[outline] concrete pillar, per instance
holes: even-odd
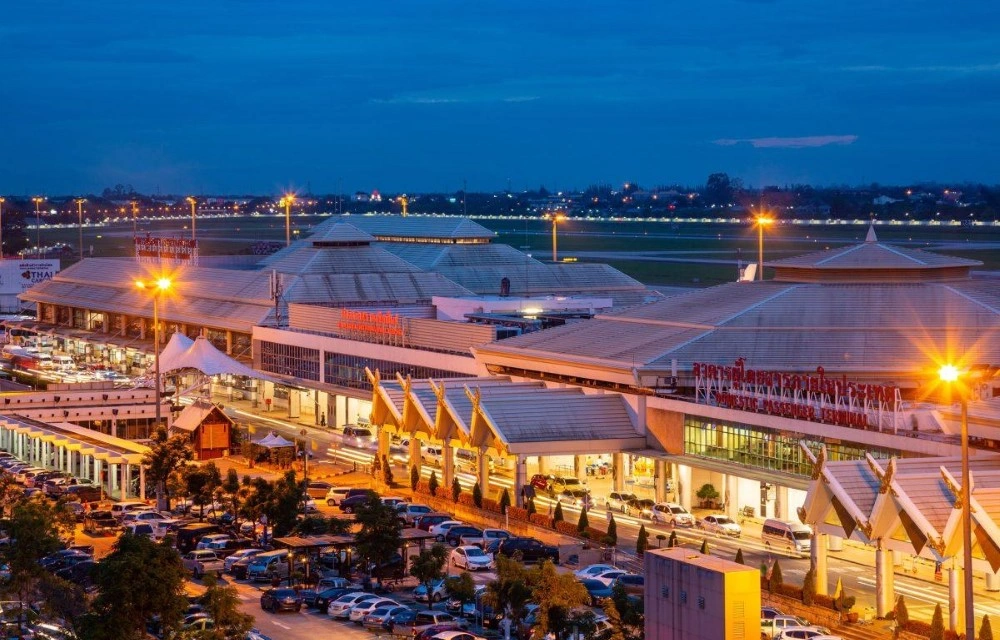
[[[146,500],[146,484],[145,469],[144,465],[139,465],[139,498],[142,500]]]
[[[489,489],[489,460],[486,448],[484,447],[480,447],[478,453],[478,480],[481,488],[482,494],[485,498],[490,496]]]
[[[301,392],[297,389],[290,388],[288,391],[288,419],[297,419],[300,417],[301,409]]]
[[[101,465],[101,461],[97,458],[93,458],[93,471],[94,475],[93,477],[94,483],[102,487],[105,492],[107,492],[108,488],[103,481]]]
[[[876,615],[881,618],[894,609],[895,602],[893,581],[894,575],[890,552],[882,547],[882,542],[878,541],[875,554],[876,574]]]
[[[389,455],[391,443],[391,437],[389,433],[386,429],[381,428],[378,430],[377,441],[377,452],[380,462],[383,457],[387,460],[389,459]]]
[[[827,548],[828,534],[819,533],[814,530],[811,543],[811,563],[814,568],[816,577],[816,593],[820,595],[829,595],[828,578]]]
[[[126,463],[121,465],[122,471],[122,499],[134,497],[135,496],[130,495],[132,488],[132,472],[131,465]]]
[[[949,588],[948,619],[949,629],[957,632],[964,631],[964,617],[963,570],[953,558],[952,566],[949,570],[948,583]]]
[[[335,425],[341,429],[347,422],[347,400],[346,396],[340,395],[335,396],[335,403],[336,409],[335,414]],[[331,424],[334,424],[333,419],[331,419]]]
[[[1000,574],[995,573],[991,571],[987,571],[985,575],[986,589],[987,591],[994,592],[1000,591]]]
[[[583,456],[576,455],[573,456],[574,466],[574,476],[581,479],[584,475],[583,470],[584,469]]]
[[[225,332],[226,346],[226,355],[232,355],[233,337],[231,329]]]
[[[140,339],[145,340],[146,338],[147,324],[147,320],[141,316],[139,319]]]
[[[692,498],[691,479],[691,469],[688,465],[677,464],[677,485],[676,489],[677,493],[677,498],[680,504],[690,511],[691,507]]]
[[[410,468],[415,465],[419,467],[418,468],[422,466],[420,446],[420,442],[415,434],[410,434],[409,441],[409,446],[408,459]]]
[[[545,456],[537,456],[538,473],[543,475],[547,474],[547,462]]]
[[[109,323],[108,314],[104,312],[102,323],[102,332],[105,334],[109,333]]]
[[[454,479],[454,465],[455,451],[453,446],[449,443],[444,443],[441,448],[442,462],[442,483],[446,492],[450,493],[452,484]]]
[[[613,490],[620,492],[624,490],[625,483],[624,482],[626,471],[624,467],[624,458],[623,453],[612,453],[613,481]]]
[[[666,484],[667,464],[665,460],[654,460],[654,484],[655,500],[658,502],[663,502],[667,500]]]
[[[828,535],[828,551],[839,552],[843,550],[843,537],[832,535]]]
[[[903,556],[902,552],[895,550],[891,551],[892,557],[892,563],[894,567],[898,567],[902,566],[903,560]]]
[[[775,517],[779,519],[788,519],[788,487],[779,485],[777,485],[776,487],[775,508]]]
[[[737,519],[740,508],[739,484],[738,477],[732,474],[725,474],[723,498],[726,504],[726,515],[733,519]]]
[[[526,507],[523,495],[523,490],[527,483],[527,468],[526,457],[522,454],[518,454],[515,461],[514,490],[514,499],[517,506],[522,508]]]

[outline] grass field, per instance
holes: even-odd
[[[570,219],[560,225],[558,235],[559,256],[563,258],[578,254],[581,262],[605,262],[650,285],[706,286],[735,280],[737,259],[745,263],[757,260],[757,230],[747,225],[702,223],[591,221]],[[922,248],[982,261],[985,269],[1000,269],[1000,227],[921,227],[881,226],[876,229],[880,240],[915,248]],[[285,232],[284,217],[203,218],[198,220],[198,236],[202,255],[245,254],[254,243],[262,241],[284,242]],[[765,259],[777,259],[820,250],[837,248],[862,241],[868,229],[863,225],[802,225],[784,224],[768,230],[765,237]],[[504,220],[478,219],[479,223],[498,232],[497,242],[511,245],[546,261],[551,255],[551,224],[541,220]],[[93,246],[93,256],[131,256],[132,225],[131,220],[85,229],[85,253]],[[190,237],[189,219],[141,221],[137,232],[170,237]],[[64,243],[73,248],[74,255],[79,241],[77,227],[42,229],[43,244]],[[325,217],[299,216],[292,217],[293,240],[306,234]],[[656,256],[684,262],[657,261]]]

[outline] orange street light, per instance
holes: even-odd
[[[281,199],[280,204],[285,207],[286,221],[286,247],[290,245],[290,238],[291,234],[290,229],[290,210],[292,205],[296,199],[295,195],[291,193],[288,193]]]
[[[194,197],[190,196],[186,198],[186,201],[190,203],[191,207],[191,211],[192,223],[191,227],[192,231],[192,240],[196,240],[196,207],[197,201]]]
[[[547,217],[551,219],[552,225],[552,259],[553,263],[557,263],[557,223],[561,222],[567,219],[567,216],[561,212],[556,213],[548,216]]]
[[[158,316],[158,305],[160,296],[171,289],[172,283],[168,278],[161,277],[148,282],[140,280],[135,280],[135,286],[142,291],[150,291],[153,303],[154,341],[155,396],[155,420],[158,428],[161,424],[161,390],[160,367],[160,328]]]
[[[758,261],[759,275],[758,279],[762,281],[764,277],[763,248],[763,232],[765,227],[772,224],[776,221],[771,217],[761,212],[755,219],[756,224],[758,228]]]
[[[79,258],[82,262],[84,258],[84,253],[82,211],[82,206],[87,200],[83,198],[78,198],[73,201],[76,203],[78,211],[79,235]]]
[[[36,258],[41,258],[40,231],[41,222],[40,217],[40,204],[46,199],[43,197],[33,197],[32,200],[35,204],[36,220]]]
[[[967,639],[974,637],[975,633],[972,550],[971,515],[971,487],[969,463],[968,404],[968,395],[966,386],[962,380],[964,372],[954,365],[946,364],[941,366],[938,373],[940,380],[956,390],[960,399],[961,413],[961,494],[963,557],[964,619]]]

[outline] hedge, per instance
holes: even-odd
[[[535,514],[530,514],[528,519],[530,523],[540,526],[548,528],[552,528],[552,521],[547,515],[538,513],[533,513]]]
[[[510,519],[524,521],[528,521],[528,513],[526,509],[518,507],[511,505],[513,506],[508,507],[507,514]]]

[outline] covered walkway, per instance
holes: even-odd
[[[58,470],[100,486],[109,498],[120,500],[134,498],[145,499],[145,471],[141,463],[144,455],[149,449],[144,445],[68,423],[49,424],[18,416],[1,416],[0,421],[0,447],[22,460],[40,468]]]
[[[617,394],[588,394],[579,388],[550,389],[540,382],[515,382],[505,377],[449,379],[445,381],[424,380],[416,381],[397,375],[396,381],[382,381],[378,372],[367,371],[373,390],[371,422],[379,426],[378,456],[389,455],[390,435],[395,434],[409,439],[409,461],[421,460],[420,441],[442,446],[442,486],[449,487],[454,477],[455,449],[472,451],[476,458],[476,476],[484,495],[489,495],[489,459],[515,459],[514,494],[519,504],[522,500],[522,489],[527,483],[527,457],[535,456],[570,455],[575,456],[613,452],[620,457],[623,451],[645,449],[647,439],[636,429],[636,417],[624,398]]]
[[[961,457],[936,457],[878,460],[868,455],[865,460],[827,462],[825,447],[816,456],[804,448],[814,467],[805,503],[799,510],[799,518],[813,528],[812,559],[816,571],[817,593],[828,594],[827,551],[835,548],[840,538],[850,538],[874,547],[876,554],[876,607],[879,617],[889,613],[895,604],[893,581],[894,567],[901,565],[904,553],[937,561],[948,574],[950,626],[953,630],[964,629],[962,594],[963,570],[984,573],[988,590],[1000,590],[1000,526],[1000,455],[975,455],[970,461],[972,491],[970,496],[973,531],[973,567],[962,567]]]

